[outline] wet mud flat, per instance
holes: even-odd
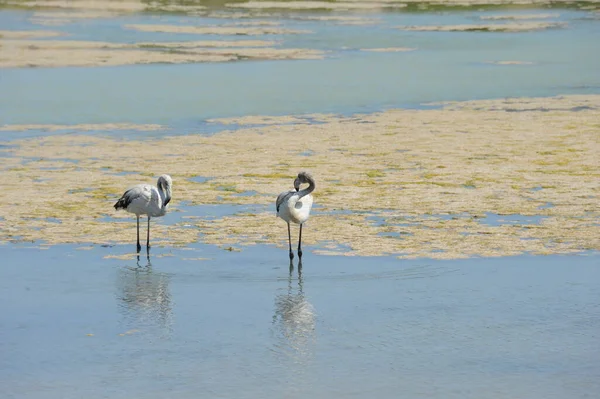
[[[279,192],[291,188],[294,176],[301,170],[309,170],[317,179],[313,215],[306,226],[304,242],[323,254],[362,255],[389,254],[400,257],[459,258],[481,256],[572,253],[600,249],[598,201],[600,95],[493,100],[434,104],[440,109],[416,110],[391,110],[379,113],[349,116],[329,115],[300,115],[233,118],[207,121],[237,128],[212,135],[190,134],[140,140],[119,139],[102,135],[102,126],[93,134],[74,129],[67,134],[4,142],[0,162],[5,184],[0,196],[0,240],[4,242],[32,242],[42,246],[62,243],[101,244],[129,243],[135,236],[135,226],[130,215],[114,212],[112,205],[126,187],[142,182],[153,183],[160,173],[169,173],[175,181],[170,216],[154,222],[152,242],[161,246],[184,247],[198,241],[237,251],[260,243],[286,245],[285,224],[275,217],[274,200]],[[208,216],[203,214],[201,206],[212,204],[226,206],[251,205],[255,208]],[[15,131],[28,126],[2,126],[3,131]]]

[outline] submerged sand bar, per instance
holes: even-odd
[[[292,180],[299,170],[310,170],[317,179],[314,214],[305,228],[306,249],[328,254],[359,255],[393,254],[402,257],[456,258],[474,256],[498,256],[524,253],[543,254],[600,250],[599,220],[600,172],[600,95],[445,103],[439,110],[392,110],[381,113],[343,117],[330,115],[248,118],[236,121],[249,127],[208,136],[189,135],[147,140],[125,140],[85,134],[58,135],[7,142],[0,160],[4,184],[0,196],[0,241],[32,241],[49,243],[131,243],[135,236],[135,222],[130,215],[115,212],[112,205],[127,186],[142,182],[154,183],[157,175],[170,172],[175,182],[171,212],[182,217],[171,226],[158,219],[153,229],[155,245],[184,245],[197,241],[237,248],[262,242],[286,246],[285,224],[274,216],[274,199],[280,191],[291,188]],[[206,217],[194,204],[253,204],[253,210],[221,217]]]
[[[524,32],[550,29],[565,28],[568,24],[560,22],[515,22],[513,23],[476,24],[450,25],[434,25],[412,26],[398,26],[397,28],[401,30],[412,31],[421,31],[425,32],[429,31],[452,32],[473,32],[477,31],[486,32]]]
[[[247,40],[209,41],[134,43],[134,44],[68,40],[8,40],[0,38],[1,51],[0,56],[0,68],[83,66],[106,66],[159,63],[174,63],[225,62],[243,59],[254,60],[315,59],[323,58],[324,52],[318,50],[287,48],[275,48],[276,41]]]
[[[124,130],[147,131],[163,130],[166,127],[155,124],[145,124],[115,123],[106,123],[102,124],[88,124],[66,125],[39,124],[21,125],[0,125],[0,131],[28,131],[35,130],[52,132],[61,131],[69,131],[73,132],[80,131],[113,131]]]
[[[331,10],[369,10],[385,8],[403,8],[407,6],[401,2],[387,1],[338,1],[334,2],[320,1],[289,1],[285,2],[275,1],[251,1],[242,3],[230,3],[225,6],[235,8],[258,9],[278,9],[301,10],[326,9]]]
[[[133,24],[129,25],[124,25],[124,28],[129,29],[147,32],[180,33],[207,35],[246,35],[250,36],[263,35],[302,34],[311,33],[310,31],[286,29],[269,25],[248,26],[232,25],[198,26],[161,25],[148,24]]]

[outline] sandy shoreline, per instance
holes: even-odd
[[[129,215],[114,212],[112,204],[127,186],[140,182],[154,183],[156,174],[170,173],[174,180],[173,212],[187,208],[182,222],[167,226],[158,221],[153,229],[157,245],[185,245],[198,240],[216,245],[237,247],[259,243],[285,244],[285,224],[274,216],[271,203],[280,191],[291,188],[292,177],[301,169],[310,170],[317,179],[315,202],[319,206],[306,228],[306,247],[319,243],[327,248],[320,252],[350,255],[393,254],[406,257],[456,258],[474,256],[567,253],[600,248],[598,229],[599,162],[600,96],[569,96],[552,98],[499,100],[447,103],[442,110],[396,110],[352,117],[314,115],[319,124],[310,124],[305,116],[261,117],[217,121],[255,126],[209,136],[191,135],[141,141],[127,141],[94,135],[76,134],[12,141],[0,161],[5,184],[0,196],[0,241],[45,241],[49,243],[126,243],[136,232]],[[193,204],[258,204],[266,211],[210,219],[194,211]],[[489,215],[526,215],[531,219],[504,222],[488,223]],[[197,176],[211,178],[201,183],[189,180]],[[105,218],[114,217],[127,223],[118,223]],[[180,207],[183,200],[193,208]]]

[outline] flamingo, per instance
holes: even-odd
[[[139,253],[141,249],[139,234],[140,224],[140,215],[147,215],[148,219],[147,238],[147,250],[149,253],[150,245],[150,218],[164,216],[167,211],[167,206],[171,199],[171,194],[172,180],[169,175],[165,174],[159,177],[157,183],[157,187],[147,184],[140,184],[128,189],[114,205],[115,210],[124,209],[128,212],[136,214],[137,218],[137,252]]]
[[[291,262],[294,256],[291,244],[291,240],[290,221],[300,225],[299,230],[298,255],[301,261],[302,253],[301,246],[302,228],[303,224],[308,220],[313,202],[313,197],[311,194],[315,188],[315,180],[309,173],[303,171],[298,174],[294,181],[294,190],[283,192],[277,197],[276,206],[277,216],[287,222],[289,247],[289,257]],[[310,184],[307,188],[300,190],[300,184]]]

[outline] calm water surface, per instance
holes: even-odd
[[[200,244],[188,250],[155,249],[150,261],[103,259],[103,255],[127,253],[130,247],[96,248],[85,251],[62,245],[42,250],[19,245],[1,246],[0,299],[2,310],[0,321],[0,384],[5,398],[152,398],[279,397],[480,398],[587,398],[600,391],[600,368],[598,343],[600,296],[596,287],[600,276],[598,255],[500,258],[451,261],[405,260],[383,257],[371,258],[318,256],[307,251],[301,275],[296,268],[290,276],[286,250],[254,246],[236,254]]]
[[[232,20],[192,17],[144,15],[107,19],[77,21],[60,28],[69,34],[68,39],[122,42],[262,39],[279,41],[278,47],[321,49],[327,52],[324,60],[269,61],[176,65],[143,65],[97,68],[6,69],[0,71],[0,124],[47,123],[65,124],[118,122],[161,123],[173,128],[172,133],[203,132],[205,118],[239,116],[253,114],[273,115],[333,112],[340,113],[370,112],[392,107],[418,107],[430,101],[493,98],[512,96],[539,96],[600,92],[600,20],[589,19],[589,13],[581,11],[550,10],[560,16],[548,20],[568,23],[568,28],[517,33],[465,32],[412,32],[395,29],[403,25],[442,25],[489,22],[477,19],[482,15],[549,13],[548,9],[525,11],[472,11],[445,13],[394,13],[365,15],[378,20],[378,24],[365,26],[345,26],[317,21],[301,21],[283,18],[277,20],[286,28],[310,30],[311,34],[256,36],[252,37],[151,33],[124,29],[123,24],[134,23],[188,25],[225,24]],[[0,21],[10,29],[48,28],[30,24],[31,12],[0,11]],[[361,48],[408,47],[418,49],[411,52],[382,53],[364,52]],[[489,61],[526,61],[533,65],[492,65]]]

